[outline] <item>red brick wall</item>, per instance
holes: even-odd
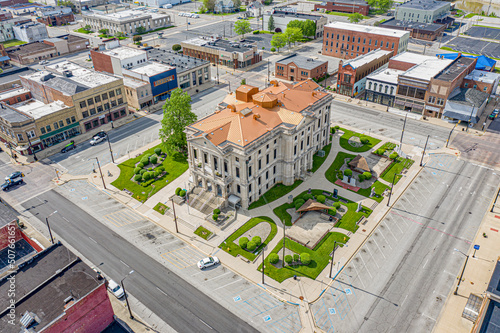
[[[10,105],[18,103],[22,101],[24,101],[31,98],[31,92],[27,92],[9,98],[1,99],[0,101],[3,102],[10,104]],[[17,99],[18,97],[21,99],[20,101]],[[25,97],[28,96],[28,98]]]
[[[305,80],[309,78],[317,78],[322,77],[326,74],[327,70],[327,63],[319,66],[311,70],[302,69],[292,62],[287,65],[276,63],[275,66],[275,76],[288,80],[293,81],[298,81]],[[283,67],[285,70],[278,70],[278,66]],[[294,67],[294,72],[291,72],[291,67]],[[302,72],[306,72],[308,75],[302,75]]]
[[[464,79],[461,85],[462,88],[465,88],[465,83],[468,83],[467,88],[474,88],[474,84],[478,86],[474,89],[490,94],[492,93],[493,85],[486,83],[472,80]],[[484,89],[486,86],[487,90],[485,91]]]
[[[92,50],[90,51],[95,71],[99,71],[114,74],[110,55],[102,54],[102,53]]]
[[[6,13],[0,13],[0,21],[2,21],[13,18],[12,13],[8,12],[4,12]]]
[[[398,54],[399,42],[399,37],[394,37],[375,34],[371,34],[348,30],[329,27],[325,27],[325,32],[324,30],[322,53],[325,55],[345,59],[350,59],[355,58],[360,55],[365,54],[375,49],[380,49],[392,51],[394,56]],[[349,45],[349,51],[346,52],[347,45]],[[373,42],[369,45],[370,38]],[[380,46],[380,41],[382,41],[383,46]],[[346,36],[344,40],[342,40],[342,36]],[[375,47],[375,40],[377,40],[377,44]],[[342,49],[342,44],[344,44],[344,49]],[[389,47],[386,46],[389,41]],[[394,48],[391,47],[394,42]],[[354,50],[351,48],[354,44]],[[339,39],[337,39],[337,35],[339,35]],[[326,46],[326,42],[328,42],[328,46]],[[362,42],[366,39],[365,43]],[[347,40],[348,36],[350,40]]]
[[[4,249],[8,246],[10,242],[9,243],[10,236],[14,238],[15,242],[22,239],[22,233],[15,222],[10,224],[9,224],[0,229],[0,250]],[[14,235],[9,235],[9,232],[14,233]]]
[[[393,59],[389,60],[388,68],[393,69],[406,71],[417,64],[405,62],[402,61],[392,60]]]
[[[316,11],[320,9],[324,9],[328,11],[333,11],[351,13],[355,12],[366,16],[369,12],[369,6],[368,4],[364,5],[356,4],[353,7],[352,4],[346,3],[342,3],[342,1],[339,1],[335,3],[335,4],[331,2],[326,2],[326,5],[324,6],[320,4],[316,4],[314,8],[315,12]]]
[[[90,293],[84,298],[66,309],[65,315],[61,317],[48,328],[45,332],[50,333],[82,332],[91,333],[100,333],[113,322],[114,313],[107,293],[105,284],[103,284]]]

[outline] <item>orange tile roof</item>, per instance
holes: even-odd
[[[205,133],[207,139],[217,146],[227,141],[239,146],[245,146],[283,124],[298,125],[304,117],[300,112],[315,102],[328,96],[328,94],[320,91],[314,91],[319,87],[313,80],[307,80],[294,85],[280,82],[276,86],[272,85],[252,97],[256,103],[237,100],[234,94],[228,95],[223,101],[229,105],[225,109],[216,112],[190,125],[191,128]],[[278,104],[271,108],[262,107],[262,102],[270,102],[278,98]],[[247,85],[242,90],[250,90]]]

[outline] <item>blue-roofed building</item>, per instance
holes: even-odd
[[[461,54],[461,56],[464,57],[473,58],[477,58],[477,61],[475,69],[485,71],[493,72],[495,68],[496,62],[493,58],[489,58],[483,55],[477,56],[469,55],[465,55]],[[460,54],[461,53],[448,53],[444,54],[437,54],[436,56],[440,58],[447,59],[456,59]]]

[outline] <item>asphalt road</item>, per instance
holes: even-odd
[[[358,332],[431,332],[447,297],[466,259],[453,248],[467,252],[498,184],[499,176],[493,170],[481,168],[451,155],[433,155],[421,173],[383,220],[377,229],[338,277],[333,286],[325,295],[323,303],[319,302],[313,307],[313,314],[324,331]]]
[[[201,292],[117,234],[104,226],[98,221],[74,204],[56,192],[52,190],[25,202],[22,206],[41,221],[53,211],[59,211],[49,219],[52,230],[91,262],[98,263],[102,271],[116,281],[120,281],[130,270],[135,272],[126,279],[126,289],[142,303],[178,332],[258,332],[253,327],[236,316]]]

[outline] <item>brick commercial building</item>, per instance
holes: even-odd
[[[131,9],[109,14],[103,14],[92,11],[84,11],[82,15],[83,19],[84,25],[90,25],[93,31],[97,31],[101,29],[108,29],[110,34],[115,35],[118,31],[128,35],[136,33],[138,27],[143,27],[145,31],[149,31],[168,26],[171,24],[170,16],[165,14]]]
[[[31,20],[27,18],[17,17],[13,18],[0,21],[0,42],[3,42],[11,40],[16,38],[14,32],[14,26],[18,25],[19,24],[27,23],[31,22]],[[11,15],[13,14],[8,13]]]
[[[426,93],[425,98],[425,109],[422,115],[440,118],[444,109],[444,106],[449,97],[455,89],[460,87],[465,77],[471,73],[474,70],[477,59],[473,58],[467,58],[461,56],[457,58],[449,65],[442,70],[430,80],[429,88]]]
[[[325,33],[323,39],[323,45],[322,54],[344,59],[351,59],[370,52],[376,49],[388,50],[392,52],[394,56],[407,50],[408,42],[410,33],[405,31],[388,29],[377,27],[355,24],[339,22],[333,22],[325,25]]]
[[[324,26],[327,24],[328,20],[325,16],[319,15],[299,13],[296,12],[296,9],[285,7],[278,7],[267,12],[263,14],[263,24],[266,30],[267,29],[269,20],[272,15],[274,22],[275,28],[279,28],[283,32],[285,32],[287,27],[288,23],[295,20],[303,21],[310,20],[316,23],[316,31],[315,36],[309,36],[307,37],[322,38],[324,31]]]
[[[313,156],[326,145],[330,144],[330,117],[332,96],[324,91],[311,79],[294,84],[272,81],[270,86],[261,91],[256,87],[245,85],[239,87],[234,94],[228,95],[215,112],[186,127],[188,146],[189,180],[193,187],[212,193],[215,199],[222,198],[225,205],[240,205],[245,209],[277,183],[290,186],[313,166]]]
[[[412,0],[399,4],[395,4],[395,16],[396,20],[405,21],[410,21],[424,23],[439,23],[449,15],[451,3],[446,1],[424,0]]]
[[[396,20],[393,18],[380,24],[379,27],[391,29],[402,30],[410,32],[410,37],[423,40],[433,41],[442,36],[446,27],[446,26],[442,24],[430,23],[424,23],[408,21],[402,21]]]
[[[46,8],[37,11],[37,21],[46,25],[51,26],[58,26],[65,25],[76,20],[75,19],[70,7],[57,6],[57,7]]]
[[[183,54],[192,57],[207,60],[212,63],[236,69],[243,69],[262,61],[263,51],[257,49],[257,44],[248,42],[229,41],[221,39],[217,39],[206,37],[201,37],[181,42]]]
[[[461,87],[464,88],[472,88],[486,93],[492,95],[490,94],[496,95],[500,79],[500,74],[483,71],[474,69],[471,73],[466,76],[463,81]]]
[[[4,277],[0,282],[0,293],[4,296],[0,297],[0,324],[3,333],[34,332],[101,332],[114,322],[114,313],[108,296],[106,283],[105,279],[98,279],[95,272],[64,246],[60,244],[56,244],[31,258],[33,259],[25,263],[18,270]],[[12,281],[15,281],[15,296],[9,297]],[[13,300],[15,307],[11,306]]]
[[[276,61],[275,66],[275,77],[291,81],[301,81],[306,80],[309,78],[315,78],[317,79],[325,76],[328,71],[328,62],[296,55],[297,54],[293,54]]]
[[[369,14],[369,5],[363,0],[325,0],[320,4],[314,4],[314,10],[317,11],[321,10],[338,12],[351,13],[359,13],[366,16]]]
[[[12,88],[1,91],[0,92],[0,102],[2,102],[8,105],[12,105],[18,103],[31,99],[31,92],[21,86],[17,86]]]
[[[0,21],[4,21],[10,19],[12,19],[13,18],[12,13],[8,12],[3,12],[1,13],[0,14]]]

